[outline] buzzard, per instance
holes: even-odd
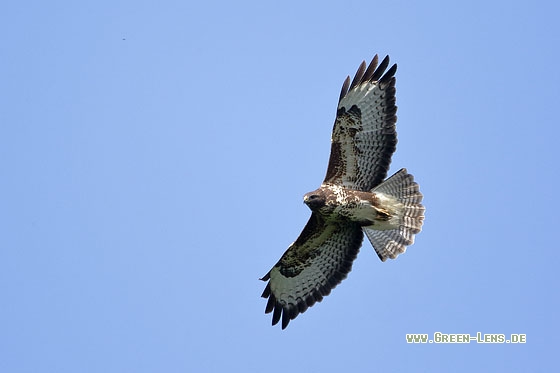
[[[425,211],[418,185],[404,168],[385,180],[397,142],[396,129],[395,81],[396,63],[388,69],[389,57],[385,57],[379,66],[377,54],[367,67],[365,61],[361,63],[351,83],[349,75],[342,85],[331,141],[331,152],[325,179],[318,189],[304,195],[303,201],[312,211],[310,219],[295,242],[291,244],[276,264],[261,280],[268,282],[261,297],[268,298],[265,313],[272,313],[272,326],[282,320],[282,329],[286,328],[290,321],[329,294],[348,275],[366,234],[381,261],[395,258],[414,242],[414,235],[421,231]]]

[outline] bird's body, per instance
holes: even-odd
[[[351,84],[349,77],[344,82],[341,93],[331,140],[331,150],[326,178],[318,189],[305,195],[303,200],[311,210],[312,215],[298,238],[290,246],[278,262],[261,280],[269,282],[261,296],[268,299],[265,313],[273,312],[273,325],[282,320],[282,329],[286,327],[291,320],[324,297],[346,277],[361,246],[365,233],[381,260],[394,259],[414,242],[414,235],[420,232],[424,217],[424,209],[418,185],[404,168],[386,180],[387,171],[396,147],[395,64],[386,72],[389,61],[388,56],[377,66],[378,59],[376,55],[368,67],[363,61]]]
[[[342,187],[334,185],[327,185],[305,195],[304,202],[326,222],[329,223],[344,220],[355,223],[361,226],[375,226],[375,229],[390,229],[396,227],[390,224],[392,216],[396,216],[396,208],[399,202],[393,201],[382,194],[352,190]]]

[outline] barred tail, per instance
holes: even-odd
[[[365,232],[380,259],[384,261],[388,258],[394,259],[406,250],[406,246],[413,244],[414,240],[414,235],[420,232],[423,224],[425,208],[421,203],[423,197],[419,189],[419,185],[415,182],[412,175],[407,173],[406,169],[403,168],[372,190],[393,213],[391,220],[395,222],[392,228],[387,228],[380,230],[375,229],[375,226],[364,227]]]

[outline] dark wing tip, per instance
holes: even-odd
[[[347,76],[343,84],[340,95],[339,100],[339,101],[348,93],[350,85],[350,76]]]
[[[268,300],[265,310],[265,314],[267,314],[273,311],[276,303],[276,298],[272,295],[271,295]]]
[[[370,81],[377,67],[378,63],[378,55],[376,54],[370,63],[362,79],[364,80],[362,81]]]
[[[378,68],[375,71],[370,79],[370,81],[378,81],[381,77],[385,71],[389,63],[389,56],[387,55],[380,64]]]
[[[292,304],[289,304],[283,308],[282,323],[282,329],[284,329],[288,326],[289,322],[297,316],[298,312],[298,310],[296,306]]]
[[[383,75],[379,81],[380,83],[385,84],[389,82],[394,76],[397,70],[397,64],[393,64],[389,70]]]
[[[272,320],[272,324],[273,326],[277,324],[279,321],[281,317],[282,311],[282,307],[277,301],[274,308],[274,310]]]
[[[259,280],[264,281],[268,281],[270,278],[270,270],[266,275],[259,279]]]
[[[263,298],[267,298],[272,295],[271,294],[270,281],[265,288],[261,296]]]
[[[378,55],[376,54],[368,66],[364,60],[359,66],[353,79],[351,81],[348,75],[343,84],[339,97],[339,101],[343,99],[348,93],[351,90],[362,83],[367,82],[374,82],[378,81],[382,83],[387,83],[395,74],[397,69],[397,65],[393,64],[390,69],[386,72],[390,60],[388,54],[378,66]]]
[[[264,291],[262,296],[268,299],[265,309],[265,314],[272,313],[272,327],[281,321],[281,328],[284,329],[288,326],[289,322],[294,319],[300,314],[304,313],[307,309],[316,303],[321,301],[323,297],[327,295],[330,291],[325,289],[322,287],[311,292],[305,299],[299,298],[297,299],[296,303],[287,304],[283,305],[275,296],[270,289],[270,283],[268,283]]]
[[[326,284],[319,286],[313,290],[304,298],[298,298],[296,303],[282,305],[277,299],[270,289],[270,282],[266,287],[262,296],[268,299],[265,309],[265,314],[272,313],[272,327],[281,321],[281,328],[282,330],[286,328],[291,320],[295,319],[298,315],[303,313],[317,302],[321,302],[324,297],[329,295],[334,288],[343,280],[351,269],[352,265],[351,261],[343,268],[341,268],[342,272],[335,272]]]
[[[367,66],[365,61],[362,61],[358,68],[350,86],[350,90],[351,90],[362,82],[362,78],[363,78]]]

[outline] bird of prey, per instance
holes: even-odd
[[[293,242],[275,265],[261,280],[268,282],[262,294],[262,298],[268,298],[265,313],[272,313],[272,326],[282,320],[282,329],[286,328],[290,321],[326,296],[347,276],[362,244],[364,233],[368,238],[381,261],[395,258],[414,242],[414,235],[421,231],[425,208],[421,203],[423,197],[412,175],[403,168],[385,180],[397,142],[396,128],[395,81],[396,63],[387,70],[390,61],[387,55],[379,65],[377,54],[368,66],[365,61],[361,63],[352,81],[347,77],[342,86],[331,141],[330,157],[325,179],[318,189],[304,195],[303,201],[311,210],[311,216],[298,238]]]

